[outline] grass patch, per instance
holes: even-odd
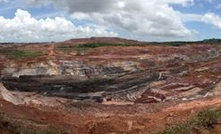
[[[188,121],[179,123],[165,128],[164,130],[157,133],[155,134],[191,134],[191,133],[196,131],[199,132],[203,130],[209,130],[209,131],[214,129],[216,125],[218,125],[220,120],[221,114],[221,108],[214,110],[208,110],[210,109],[204,110],[197,115],[197,116],[190,119]]]
[[[74,51],[78,53],[82,53],[87,51],[88,49],[89,51],[89,48],[85,48],[76,46],[60,46],[62,47],[58,47],[59,51],[61,51],[65,53],[69,52]]]
[[[15,133],[18,134],[68,134],[60,130],[54,129],[56,128],[51,128],[47,130],[32,129],[28,129],[23,127],[21,129],[21,127],[17,129],[16,129]]]
[[[11,52],[11,56],[14,58],[33,58],[38,57],[43,55],[42,52],[38,51],[24,51],[18,50],[14,50]]]
[[[14,49],[4,48],[5,49],[0,49],[0,53],[1,55],[5,55],[11,58],[19,59],[20,58],[33,58],[38,57],[43,55],[43,53],[39,51],[26,51]]]
[[[50,127],[47,129],[42,130],[40,129],[28,126],[22,126],[22,123],[20,122],[15,122],[14,120],[3,113],[0,113],[0,127],[2,131],[3,129],[3,132],[11,134],[68,134],[68,133],[62,130],[56,129],[58,128]]]
[[[58,47],[59,50],[66,53],[72,51],[74,51],[78,54],[76,55],[80,55],[88,50],[95,48],[102,47],[118,46],[132,46],[128,44],[119,44],[103,43],[87,43],[89,44],[84,44],[76,46],[62,46]]]
[[[103,47],[116,46],[132,46],[128,44],[118,44],[104,43],[88,43],[90,44],[85,44],[77,46],[79,48],[92,48]]]

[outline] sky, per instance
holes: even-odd
[[[220,38],[221,34],[221,0],[0,0],[0,42],[39,42],[64,41],[73,38],[102,37],[119,37],[144,41],[193,41],[211,38]]]

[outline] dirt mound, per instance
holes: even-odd
[[[64,44],[68,43],[69,45],[70,43],[73,44],[77,45],[81,44],[92,43],[104,43],[119,44],[143,44],[146,42],[141,42],[134,40],[125,39],[116,37],[90,37],[92,38],[88,38],[74,39],[68,40],[64,42]]]

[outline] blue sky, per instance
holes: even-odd
[[[139,0],[61,0],[0,0],[0,42],[34,42],[57,41],[62,41],[74,38],[81,38],[95,36],[120,37],[148,41],[164,41],[187,40],[201,40],[209,38],[220,38],[221,32],[221,0]]]

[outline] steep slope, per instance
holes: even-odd
[[[159,102],[173,100],[190,100],[205,97],[213,94],[209,92],[220,82],[219,70],[221,46],[217,45],[198,44],[194,45],[186,45],[178,47],[170,46],[160,46],[138,45],[120,46],[101,44],[95,47],[86,46],[87,49],[78,53],[79,48],[85,49],[85,45],[76,46],[72,45],[69,41],[70,45],[61,47],[54,43],[46,45],[30,46],[18,46],[19,51],[38,51],[42,50],[44,54],[34,57],[21,57],[33,55],[29,53],[25,53],[19,58],[8,57],[7,62],[2,62],[1,66],[2,68],[1,72],[2,80],[7,89],[16,91],[19,90],[21,91],[36,92],[50,96],[58,96],[82,101],[82,100],[99,102],[114,101],[112,102],[144,103]],[[105,38],[104,42],[109,40]],[[125,41],[121,39],[120,41]]]
[[[21,100],[15,96],[10,93],[2,84],[1,82],[0,84],[0,98],[6,101],[13,103],[15,105],[25,104],[22,102],[22,100]]]
[[[90,133],[94,134],[109,133],[125,133],[154,132],[159,129],[187,118],[207,107],[217,107],[221,105],[220,97],[221,93],[220,87],[221,85],[221,48],[220,44],[202,44],[194,43],[176,46],[165,44],[153,44],[116,38],[92,38],[88,39],[75,39],[60,43],[24,44],[9,44],[0,46],[1,94],[0,102],[4,107],[0,107],[0,111],[6,113],[35,127],[44,127],[50,124],[64,128],[74,133],[85,134]]]

